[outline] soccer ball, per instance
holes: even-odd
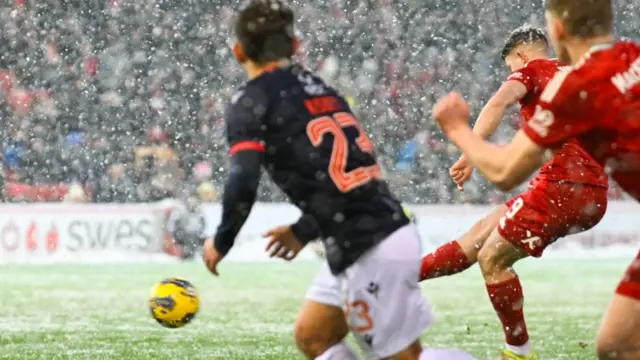
[[[197,289],[189,281],[179,278],[169,278],[162,281],[153,287],[149,300],[149,307],[152,317],[163,326],[169,328],[179,328],[189,323],[195,316],[199,309],[200,301]]]

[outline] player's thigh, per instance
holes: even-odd
[[[421,242],[415,226],[407,225],[394,233],[381,243],[362,257],[346,271],[344,277],[347,296],[346,313],[350,329],[361,347],[372,359],[385,359],[401,353],[412,346],[420,336],[433,322],[433,316],[430,305],[422,295],[418,282],[421,260]]]
[[[611,352],[620,353],[620,358],[624,359],[623,352],[636,352],[636,355],[640,355],[640,252],[627,270],[605,315],[598,334],[597,343],[599,352],[604,353]]]
[[[482,247],[489,236],[499,224],[499,219],[505,214],[508,209],[507,204],[502,204],[497,207],[489,214],[474,224],[472,228],[457,240],[457,241],[470,262],[475,262],[479,251]]]
[[[326,261],[322,266],[314,279],[308,289],[305,301],[300,312],[294,329],[296,341],[299,347],[312,347],[316,350],[319,348],[328,348],[343,339],[348,333],[348,329],[345,316],[343,309],[344,301],[344,297],[341,283],[336,276],[332,274]]]

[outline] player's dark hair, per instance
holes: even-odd
[[[245,55],[248,59],[258,64],[262,64],[292,57],[294,52],[294,15],[292,9],[280,0],[252,0],[249,4],[239,11],[235,23],[235,34],[239,43],[242,47]]]
[[[502,50],[501,55],[502,60],[505,60],[508,55],[518,46],[525,44],[534,44],[540,42],[545,44],[545,46],[548,46],[548,40],[543,30],[538,28],[533,27],[529,25],[524,25],[512,31],[504,45]]]
[[[613,29],[613,12],[611,0],[546,0],[545,9],[562,19],[570,35],[583,38],[589,38],[608,35],[612,33]]]

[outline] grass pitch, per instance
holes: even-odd
[[[223,263],[219,280],[210,276],[200,262],[183,264],[0,266],[0,359],[112,359],[127,360],[150,359],[217,359],[232,360],[275,359],[280,360],[301,359],[292,341],[292,325],[308,285],[320,264],[315,262],[246,264],[240,263]],[[525,308],[532,339],[541,359],[594,359],[594,337],[602,314],[628,262],[623,260],[589,260],[565,262],[545,259],[522,262],[518,267],[525,290]],[[423,335],[424,346],[461,348],[481,359],[495,359],[502,344],[502,333],[486,295],[478,268],[474,267],[464,274],[423,283],[423,291],[434,305],[438,318],[437,325]],[[192,323],[181,329],[164,329],[151,319],[146,304],[148,292],[154,283],[169,276],[181,276],[193,282],[201,293],[201,311]]]

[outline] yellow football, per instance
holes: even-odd
[[[153,287],[149,300],[149,307],[152,317],[163,326],[169,328],[179,328],[189,323],[199,311],[200,301],[197,290],[194,285],[185,279],[177,278],[169,278],[160,282]]]

